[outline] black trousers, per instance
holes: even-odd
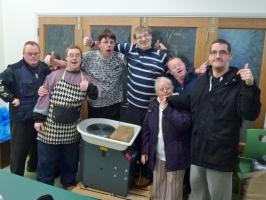
[[[142,127],[143,125],[143,121],[145,117],[147,111],[148,110],[144,108],[140,108],[135,106],[131,104],[129,104],[127,109],[126,111],[125,122],[138,125]],[[134,144],[139,152],[141,145],[141,132],[140,132],[135,141]]]
[[[36,136],[37,138],[37,133],[34,128],[34,124],[33,121],[19,122],[21,121],[12,121],[11,119],[11,141],[10,152],[11,150],[10,159],[10,169],[12,173],[23,176],[24,174],[26,159],[29,154],[29,160],[28,164],[32,168],[36,168],[37,166],[37,143]]]
[[[148,109],[137,107],[131,104],[129,104],[127,109],[126,112],[125,122],[134,124],[138,125],[142,127],[143,123],[147,110]],[[141,155],[141,143],[142,131],[140,131],[140,132],[135,141],[134,140],[133,148],[138,152],[137,159],[137,164],[135,170],[135,175],[139,175],[140,171],[142,175],[150,179],[152,179],[152,171],[146,166],[148,165],[143,165],[140,163]]]
[[[89,117],[94,118],[105,118],[115,120],[119,120],[120,118],[120,103],[119,103],[104,107],[93,107],[89,106],[88,110],[89,114]]]
[[[38,141],[38,160],[37,179],[42,182],[50,185],[54,185],[54,181],[58,168],[60,172],[60,181],[65,189],[70,186],[74,186],[76,183],[76,177],[78,169],[79,151],[79,143],[65,144],[56,145],[52,144],[48,144]]]

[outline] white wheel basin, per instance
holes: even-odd
[[[127,147],[131,146],[139,133],[141,129],[141,127],[137,125],[118,121],[102,118],[91,118],[83,120],[78,124],[77,129],[80,133],[83,140],[89,143],[117,150],[122,151],[126,149]],[[128,143],[99,136],[92,134],[87,131],[87,127],[90,125],[94,124],[98,124],[98,123],[110,125],[116,128],[120,125],[128,126],[133,128],[134,130],[134,134],[130,142]]]

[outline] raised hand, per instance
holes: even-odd
[[[93,46],[94,42],[91,36],[85,36],[83,40],[83,45],[85,46],[89,46],[89,47]]]
[[[160,101],[160,107],[163,109],[165,109],[168,105],[167,97],[166,97],[161,100]]]
[[[50,65],[50,59],[51,55],[46,55],[44,59],[44,61],[49,67]]]
[[[208,60],[204,62],[204,64],[203,62],[201,66],[195,69],[195,73],[198,75],[202,75],[206,73],[207,67],[209,63]]]
[[[52,66],[53,70],[57,70],[57,66],[58,68],[57,63],[55,60],[55,56],[54,51],[51,52],[50,61],[50,65]]]
[[[82,77],[82,81],[80,83],[80,90],[84,92],[87,91],[89,83],[89,82]]]
[[[160,50],[165,51],[167,50],[167,47],[159,40],[157,40],[155,44],[155,48]]]
[[[251,71],[249,67],[249,64],[245,64],[243,68],[238,71],[237,74],[240,75],[240,76],[243,81],[245,81],[245,84],[249,86],[252,86],[254,83],[254,78]]]

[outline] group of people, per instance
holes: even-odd
[[[182,199],[184,177],[191,190],[190,199],[204,200],[208,199],[219,200],[230,200],[232,193],[232,174],[236,167],[240,129],[243,119],[255,120],[260,113],[260,91],[254,80],[251,70],[247,64],[241,69],[230,66],[230,62],[232,58],[231,46],[226,40],[218,39],[211,44],[208,60],[203,66],[203,70],[196,71],[184,56],[169,56],[167,52],[152,47],[152,29],[140,26],[135,29],[133,35],[136,44],[125,43],[121,44],[117,43],[115,35],[108,29],[104,30],[98,37],[98,41],[93,41],[91,37],[84,37],[84,45],[96,46],[99,50],[86,52],[82,55],[81,49],[77,46],[72,46],[66,50],[66,60],[60,60],[50,56],[48,60],[48,65],[55,65],[59,69],[51,73],[47,65],[39,60],[40,48],[37,43],[30,41],[25,43],[23,51],[23,59],[17,63],[9,66],[0,74],[0,98],[10,103],[11,131],[11,172],[16,174],[23,175],[27,156],[37,146],[38,151],[35,155],[35,166],[38,159],[37,170],[37,179],[45,183],[53,185],[57,170],[59,170],[61,182],[65,188],[75,185],[78,162],[78,145],[80,137],[76,129],[79,120],[82,102],[88,97],[90,117],[100,117],[119,120],[120,116],[120,105],[123,99],[122,71],[128,69],[127,90],[127,101],[129,105],[126,112],[126,122],[141,125],[142,129],[135,143],[141,163],[149,168],[153,177],[152,199]]]

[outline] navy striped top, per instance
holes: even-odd
[[[154,88],[155,79],[163,75],[165,71],[165,67],[167,60],[167,54],[162,51],[153,49],[153,48],[146,50],[142,50],[136,47],[136,44],[125,43],[123,44],[116,44],[115,51],[118,51],[124,54],[127,60],[128,69],[127,94],[127,101],[131,104],[138,107],[143,108],[148,108],[149,102],[152,97],[156,96]]]

